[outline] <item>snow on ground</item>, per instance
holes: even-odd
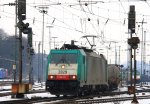
[[[123,101],[121,102],[117,102],[105,103],[102,104],[135,104],[130,102],[132,101]],[[142,100],[138,100],[139,103],[137,104],[150,104],[150,99],[146,99]]]
[[[34,97],[53,97],[56,95],[52,95],[48,92],[46,92],[42,93],[28,94],[25,94],[25,98],[30,99]],[[45,84],[43,83],[36,83],[33,85],[33,89],[31,90],[44,90],[45,88]],[[118,98],[123,97],[133,97],[133,94],[129,95],[130,94],[124,94],[122,95],[113,96],[99,97],[101,98],[96,97],[93,99],[98,99],[107,98],[120,97]],[[106,103],[102,103],[105,104],[131,104],[132,100],[128,101],[116,102]],[[13,100],[19,100],[15,98],[11,98],[10,94],[9,96],[1,97],[0,96],[0,101]],[[150,104],[150,99],[144,99],[140,100],[138,99],[139,104]],[[0,93],[11,92],[9,91],[2,91],[2,89],[11,89],[11,86],[0,86]],[[137,93],[136,96],[141,96],[142,94],[142,96],[146,95],[150,95],[150,92],[145,92],[147,93]],[[120,88],[116,91],[127,91],[127,87],[118,87]],[[136,88],[139,89],[148,89],[150,85],[147,85],[148,87],[143,86],[142,88],[138,87]],[[46,102],[42,103],[35,103],[38,104],[46,104]],[[56,102],[58,102],[57,100]],[[48,103],[50,103],[49,101]],[[54,103],[53,101],[52,103]]]
[[[108,98],[118,98],[129,97],[133,97],[133,94],[129,95],[130,94],[125,94],[121,95],[111,96],[101,97],[101,98],[102,99],[106,98],[110,99]],[[106,103],[102,103],[105,104],[131,104],[132,100],[130,100],[128,101],[114,102]],[[139,103],[140,104],[150,104],[150,99],[146,99],[142,100],[141,98],[141,100],[137,99]],[[135,95],[138,96],[136,97],[141,96],[144,94],[142,93],[139,93]],[[148,93],[144,93],[145,95],[150,95],[149,91]],[[101,99],[97,97],[95,98],[94,99]]]

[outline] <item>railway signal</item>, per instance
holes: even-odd
[[[28,36],[28,44],[31,48],[32,46],[32,37],[33,33],[32,32],[32,28],[28,28],[28,34],[27,32]]]
[[[128,14],[128,28],[130,30],[130,35],[131,35],[131,37],[130,38],[132,38],[132,34],[135,33],[135,6],[133,5],[130,6],[129,14]],[[130,72],[131,72],[130,74],[130,76],[132,76],[132,58],[133,58],[133,55],[132,55],[132,47],[130,46]],[[131,87],[132,87],[132,83],[133,82],[131,77]],[[129,44],[130,45],[130,44]]]
[[[130,29],[132,33],[135,33],[135,18],[136,20],[135,15],[135,6],[131,5],[133,6],[130,6],[130,10],[128,16],[128,29]]]
[[[138,47],[138,43],[139,45],[140,41],[138,37],[132,37],[132,34],[135,33],[135,7],[136,6],[132,5],[131,4],[130,9],[128,16],[128,29],[130,30],[131,36],[129,40],[128,38],[128,43],[130,46],[130,68],[131,76],[130,74],[131,80],[131,86],[128,87],[128,91],[131,92],[129,91],[133,92],[133,94],[134,94],[132,103],[138,103],[137,98],[135,93],[136,81],[136,50]],[[134,58],[134,86],[132,86],[132,58]],[[134,55],[132,55],[132,49],[134,49]],[[132,88],[132,91],[131,90]]]
[[[18,15],[19,23],[18,21],[17,26],[19,29],[19,39],[18,37],[19,41],[19,68],[18,66],[19,74],[19,82],[17,83],[13,83],[12,86],[12,93],[16,94],[16,98],[22,98],[24,97],[24,93],[27,93],[32,86],[32,84],[30,83],[27,84],[27,83],[22,82],[22,65],[23,67],[22,62],[22,49],[23,51],[22,44],[22,33],[27,34],[28,34],[28,43],[30,47],[29,48],[33,47],[32,46],[32,28],[27,27],[29,26],[29,23],[25,23],[22,21],[26,19],[26,0],[18,0]]]
[[[138,47],[138,43],[139,45],[140,41],[138,37],[133,37],[129,39],[128,38],[128,43],[131,47],[131,49],[134,49],[134,87],[132,87],[133,89],[132,88],[134,96],[133,99],[132,103],[138,103],[137,98],[135,93],[136,81],[136,50]],[[132,76],[131,75],[131,77],[132,77]]]
[[[26,0],[18,0],[18,19],[21,20],[25,20],[26,18]]]

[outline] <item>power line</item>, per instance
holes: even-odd
[[[84,33],[84,32],[75,28],[72,27],[74,26],[70,26],[70,25],[65,23],[65,24],[68,28],[56,25],[56,26],[64,28],[71,30],[77,31],[83,33]],[[58,19],[60,23],[60,20],[62,24],[64,22],[62,21],[57,18],[57,19],[54,20],[58,21]],[[63,3],[61,3],[61,7],[63,4]],[[50,17],[55,18],[55,17],[50,16]],[[88,12],[91,14],[94,14],[92,13]],[[107,19],[109,18],[104,18]],[[28,19],[30,19],[29,17]],[[30,4],[30,3],[29,2],[29,4]],[[64,5],[65,5],[66,4],[64,4]],[[74,15],[74,14],[73,13],[73,15]],[[78,18],[79,18],[79,17],[78,16]],[[110,20],[111,22],[111,19]],[[36,21],[37,21],[37,20],[36,19]]]

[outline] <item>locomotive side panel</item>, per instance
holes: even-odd
[[[103,55],[101,53],[102,61],[101,65],[102,64],[101,66],[103,70],[104,68],[103,72],[103,76],[104,74],[103,79],[104,83],[107,84],[108,84],[108,73],[107,64],[108,66],[107,61]]]
[[[88,83],[86,84],[99,85],[106,85],[107,83],[107,78],[106,80],[107,75],[106,64],[106,60],[102,57],[99,55],[95,54],[91,53],[93,54],[88,54],[87,57],[87,61],[86,59],[87,63],[87,77],[88,75],[87,80]]]
[[[86,67],[86,60],[85,62],[86,55],[84,51],[83,50],[79,50],[78,55],[78,63],[77,61],[78,65],[77,71],[78,75],[77,73],[78,79],[78,80],[80,83],[80,87],[83,87],[83,84],[84,86],[87,80],[87,76]]]

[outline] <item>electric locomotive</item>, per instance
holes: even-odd
[[[57,95],[55,96],[64,95],[78,95],[78,96],[92,93],[97,92],[104,91],[108,90],[107,67],[107,61],[103,55],[101,53],[100,55],[92,51],[92,50],[81,47],[79,47],[73,44],[64,44],[64,45],[61,49],[57,49],[51,50],[49,55],[48,55],[47,74],[46,87],[46,91],[48,91],[52,94]]]

